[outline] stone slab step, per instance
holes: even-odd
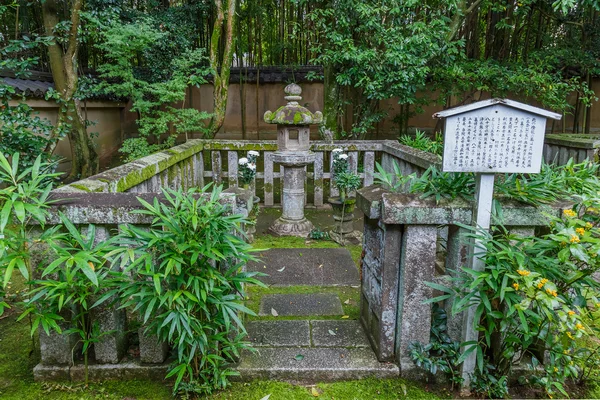
[[[251,342],[254,347],[291,347],[295,346],[302,347],[307,347],[311,345],[310,330],[310,324],[308,320],[282,320],[278,321],[252,321],[248,323],[246,327],[248,334],[247,340]]]
[[[318,249],[283,248],[285,249],[272,249],[258,254],[262,261],[252,262],[247,265],[247,270],[262,272],[270,275],[259,279],[268,285],[288,286],[304,285],[315,286],[356,286],[360,285],[358,270],[348,250],[340,248]]]
[[[271,316],[273,308],[279,316],[328,316],[343,315],[343,310],[340,299],[336,294],[328,293],[314,293],[312,294],[278,294],[266,295],[261,298],[259,312],[259,316]]]
[[[333,347],[356,348],[370,348],[369,342],[359,321],[353,320],[276,320],[274,321],[250,321],[247,325],[248,339],[254,347]]]
[[[242,352],[241,360],[235,369],[240,373],[239,379],[246,381],[257,379],[267,379],[309,383],[318,382],[328,382],[340,380],[361,379],[366,377],[389,378],[399,377],[399,368],[394,363],[380,363],[370,348],[357,348],[353,349],[339,348],[261,348],[255,353],[247,351]]]
[[[369,341],[359,321],[353,320],[314,320],[310,322],[311,326],[311,343],[313,347],[333,347],[356,348],[371,348]]]

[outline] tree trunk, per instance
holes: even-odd
[[[226,1],[215,0],[215,3],[217,15],[214,24],[211,38],[210,51],[210,64],[213,71],[214,77],[213,83],[214,87],[213,99],[214,109],[213,111],[214,115],[209,125],[210,135],[212,139],[221,127],[224,121],[228,96],[228,89],[231,66],[234,48],[234,23],[236,7],[236,0],[224,0]],[[222,56],[219,51],[222,33],[225,27],[224,48]],[[225,17],[225,9],[227,9],[227,14]]]
[[[86,124],[81,111],[81,106],[74,96],[78,86],[77,60],[78,50],[78,32],[83,0],[74,0],[71,6],[71,29],[68,42],[64,47],[54,41],[48,46],[48,54],[55,87],[60,97],[60,105],[57,125],[54,130],[51,140],[46,150],[51,153],[55,150],[57,144],[60,139],[60,133],[65,131],[69,139],[72,155],[71,171],[66,181],[71,181],[97,174],[99,167],[98,156],[91,138],[87,133]],[[53,36],[54,30],[59,22],[59,12],[56,0],[46,0],[42,5],[42,14],[46,36]]]

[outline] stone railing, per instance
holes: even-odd
[[[251,150],[258,151],[260,155],[258,162],[255,189],[265,207],[278,206],[276,184],[282,186],[283,167],[273,163],[273,154],[277,149],[276,141],[248,141],[206,140],[196,139],[164,151],[148,156],[65,186],[56,191],[65,193],[110,192],[158,193],[161,187],[177,188],[181,187],[202,186],[210,182],[221,183],[226,187],[238,186],[238,160]],[[341,148],[348,153],[352,170],[360,174],[364,187],[372,185],[376,161],[381,162],[385,169],[392,170],[393,161],[397,162],[404,174],[420,173],[440,160],[434,155],[390,141],[339,141],[332,144],[321,141],[311,142],[311,150],[316,154],[315,164],[308,167],[306,182],[308,202],[313,206],[320,207],[324,205],[327,196],[338,196],[337,189],[332,185],[330,167],[332,158],[331,151],[335,148]]]
[[[545,136],[544,150],[543,154],[545,162],[563,165],[567,163],[571,157],[577,164],[586,160],[598,162],[598,157],[600,146],[600,135],[578,134],[550,134]]]
[[[92,309],[91,315],[92,323],[98,323],[100,331],[109,333],[102,336],[93,346],[89,374],[90,380],[123,379],[163,379],[166,374],[168,366],[168,345],[158,341],[155,336],[145,334],[143,326],[133,332],[130,325],[138,320],[137,312],[129,315],[125,309],[106,304]],[[131,212],[143,208],[136,197],[140,197],[151,203],[155,197],[162,201],[162,195],[131,193],[65,193],[64,189],[51,193],[51,199],[57,202],[50,208],[51,217],[45,228],[49,229],[54,225],[60,224],[59,211],[84,233],[90,223],[96,226],[96,242],[105,241],[118,232],[120,225],[129,224],[144,228],[151,225],[152,217],[142,214]],[[73,358],[78,347],[75,335],[58,334],[51,331],[49,336],[41,330],[39,336],[41,361],[34,369],[34,379],[41,381],[53,380],[70,381],[82,381],[84,377],[84,365]],[[130,344],[128,339],[137,335],[139,339],[139,357],[126,354]],[[221,203],[229,205],[233,211],[235,205],[236,195],[224,192],[220,199]],[[45,260],[45,249],[38,246],[32,249],[32,256],[38,260]],[[64,314],[65,321],[70,320],[70,314]],[[36,235],[37,227],[32,227],[32,234]],[[63,323],[63,330],[69,327],[67,323]]]
[[[380,361],[397,361],[404,376],[418,378],[422,376],[409,358],[409,345],[417,341],[425,344],[429,342],[432,318],[431,305],[422,302],[434,296],[433,290],[425,282],[449,283],[447,274],[465,265],[469,251],[463,236],[467,231],[456,224],[470,225],[472,221],[472,205],[460,200],[438,204],[432,199],[420,199],[418,195],[390,193],[376,186],[359,190],[357,201],[358,206],[365,213],[361,283],[361,321]],[[548,215],[560,215],[563,208],[558,205],[542,211],[535,207],[506,202],[503,206],[504,223],[512,233],[533,236],[536,226],[548,226]],[[462,327],[462,316],[453,317],[449,311],[450,302],[447,302],[448,332],[451,338],[460,342]]]

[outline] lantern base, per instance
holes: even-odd
[[[288,236],[307,237],[313,228],[313,224],[305,218],[298,220],[289,220],[282,217],[277,219],[269,229],[270,233],[276,236]]]

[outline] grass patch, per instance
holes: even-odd
[[[257,314],[259,311],[260,300],[264,295],[273,294],[301,294],[324,293],[332,293],[338,295],[342,303],[344,314],[348,316],[348,319],[354,319],[358,320],[360,315],[360,288],[356,288],[344,286],[334,287],[310,286],[304,286],[272,287],[264,288],[252,286],[248,288],[248,298],[245,305]],[[280,316],[276,317],[270,316],[247,316],[247,320],[270,320],[293,319],[299,320],[316,319],[342,319],[341,316]]]
[[[401,379],[374,379],[370,378],[357,381],[340,382],[328,384],[320,384],[308,387],[291,385],[286,383],[269,381],[257,381],[249,383],[235,383],[229,389],[208,398],[212,400],[223,400],[227,399],[244,400],[259,400],[270,394],[269,400],[301,400],[310,399],[345,400],[363,400],[368,399],[387,400],[410,399],[439,399],[438,396]]]
[[[282,248],[346,248],[350,253],[353,260],[357,266],[359,265],[362,251],[362,246],[358,245],[347,245],[344,247],[335,242],[327,240],[313,240],[297,237],[287,236],[289,237],[279,237],[271,235],[258,235],[252,244],[254,248],[259,249]]]

